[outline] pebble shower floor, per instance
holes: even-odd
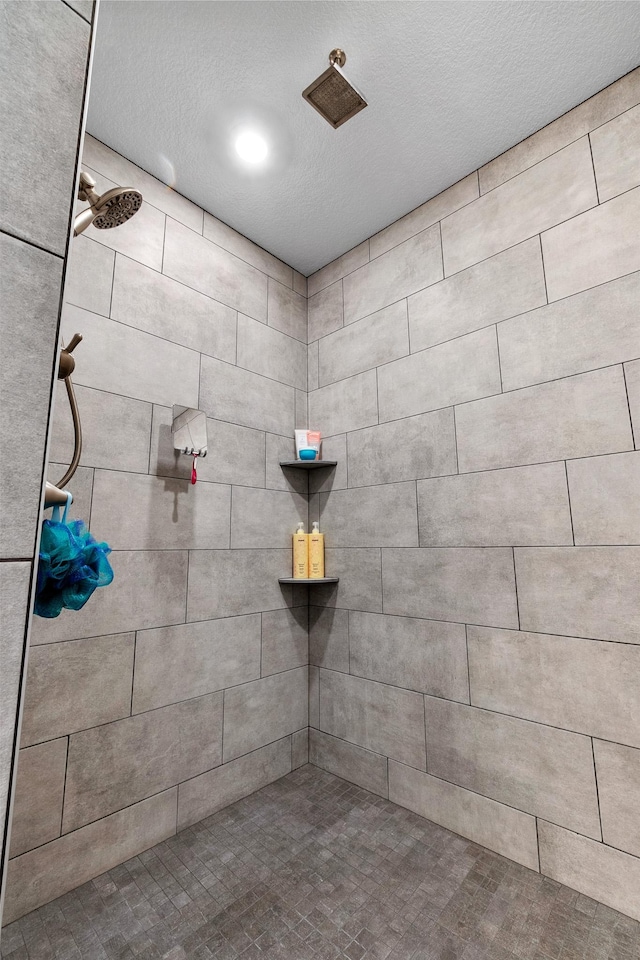
[[[132,960],[209,960],[333,960],[515,960],[636,960],[640,955],[639,923],[458,836],[406,810],[312,766],[306,766],[4,928],[1,956],[16,960]]]

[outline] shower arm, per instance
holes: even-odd
[[[71,377],[73,371],[75,367],[75,361],[70,355],[83,338],[80,334],[75,334],[66,348],[62,348],[59,362],[57,378],[64,381],[71,412],[74,430],[74,453],[68,469],[60,481],[56,485],[46,482],[45,507],[67,503],[67,495],[63,489],[75,474],[80,460],[82,448],[82,432],[79,411]]]

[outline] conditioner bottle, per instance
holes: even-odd
[[[299,522],[295,533],[293,536],[293,577],[297,579],[309,579],[309,537],[304,531],[304,524]]]
[[[324,546],[324,535],[319,532],[319,523],[314,520],[312,531],[309,537],[309,577],[312,579],[320,579],[325,577]]]

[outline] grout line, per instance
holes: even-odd
[[[572,541],[574,546],[576,545],[575,540],[575,532],[574,527],[572,506],[571,504],[570,487],[568,473],[567,461],[565,459],[564,464],[565,472],[566,486],[568,501],[568,505],[571,529]]]
[[[62,829],[63,825],[66,794],[68,772],[70,745],[70,735],[66,735],[66,740],[65,767],[63,783],[62,804],[61,802],[59,837],[63,836]]]
[[[588,132],[587,137],[590,152],[591,164],[593,173],[594,183],[595,188],[596,192],[597,201],[600,206],[600,202],[601,203],[599,195],[598,182],[596,172],[591,139],[591,131]]]
[[[455,455],[456,461],[456,471],[455,475],[460,475],[459,464],[459,457],[458,444],[457,433],[456,412],[456,408],[454,404],[451,408],[453,413],[454,442]],[[433,479],[433,477],[423,478],[426,479]],[[449,409],[448,407],[443,409]],[[505,469],[510,469],[508,468],[502,468]]]
[[[468,633],[467,624],[464,625],[465,633],[465,648],[466,652],[467,674],[467,678],[468,698],[469,705],[472,705],[470,685],[470,667],[469,652]]]
[[[133,648],[132,671],[130,705],[130,710],[129,717],[133,717],[133,704],[135,679],[137,648],[137,630],[133,635]]]
[[[549,299],[547,283],[542,240],[542,233],[538,234],[540,250],[543,278],[545,293],[546,304],[534,308],[534,310],[538,310],[550,303]],[[579,291],[576,293],[569,296],[577,296],[587,291]],[[521,316],[525,314],[517,314],[515,316]],[[595,289],[595,287],[586,289]],[[569,297],[561,299],[569,299]],[[513,319],[511,318],[503,318],[506,319]],[[554,301],[555,303],[560,301]]]
[[[515,547],[512,546],[511,549],[512,554],[513,570],[515,592],[516,608],[517,617],[518,623],[518,628],[519,632],[522,629],[521,622],[518,591],[517,580],[516,564],[515,557]],[[466,631],[466,624],[465,629]]]
[[[629,394],[626,372],[626,363],[631,361],[625,361],[622,365],[622,372],[627,404],[631,433],[632,442],[634,449],[638,449],[636,442],[634,430],[634,426]],[[640,436],[638,440],[640,443]]]
[[[422,697],[423,713],[423,725],[425,740],[425,773],[429,773],[428,752],[427,725],[426,706],[426,697],[423,693]]]
[[[4,227],[0,227],[0,234],[7,236],[19,242],[46,253],[64,262],[68,259],[68,252],[60,253],[53,251],[42,245],[30,240],[15,234]]]
[[[167,217],[166,212],[164,216],[163,229],[163,236],[162,249],[161,264],[160,273],[164,276],[164,263],[166,243],[166,235]]]
[[[501,365],[500,349],[497,323],[496,322],[495,327],[496,344],[498,364],[500,381],[501,389],[501,393],[504,393],[502,372]]]
[[[601,804],[599,794],[599,790],[597,770],[595,755],[594,736],[590,737],[592,752],[592,756],[594,777],[599,821],[600,831],[600,838],[601,842],[604,842],[604,837],[602,823]]]

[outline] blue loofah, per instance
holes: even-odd
[[[41,617],[52,618],[58,617],[63,608],[77,610],[81,609],[96,589],[111,583],[113,579],[113,571],[107,558],[112,549],[105,543],[98,543],[81,520],[76,520],[66,523],[64,519],[60,523],[54,511],[54,519],[43,521],[37,578],[35,613]]]

